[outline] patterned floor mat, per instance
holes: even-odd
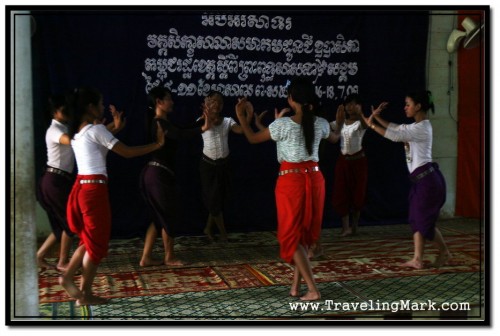
[[[164,321],[169,320],[251,320],[264,319],[268,320],[283,319],[305,320],[316,319],[394,319],[403,317],[407,319],[417,318],[436,319],[452,318],[469,319],[479,319],[483,316],[479,307],[484,298],[481,292],[481,273],[455,273],[403,278],[395,278],[322,283],[318,285],[323,299],[307,304],[288,296],[289,286],[272,286],[200,292],[190,292],[167,295],[141,296],[112,299],[108,304],[83,308],[72,306],[68,302],[43,305],[47,318],[57,319],[128,320]],[[458,310],[442,310],[446,303],[451,304],[467,304]],[[56,316],[50,316],[49,312],[50,308],[58,310]],[[430,306],[422,308],[424,303],[432,302]]]
[[[165,318],[181,319],[191,317],[196,319],[227,318],[280,318],[302,317],[336,318],[340,315],[360,314],[356,311],[328,312],[309,311],[300,313],[283,308],[283,299],[292,300],[288,296],[289,285],[293,277],[293,267],[279,259],[279,248],[273,231],[229,234],[229,244],[209,243],[205,237],[181,237],[176,240],[175,251],[187,265],[175,268],[163,266],[139,267],[139,259],[143,243],[141,239],[118,240],[111,242],[109,253],[100,266],[94,285],[96,294],[113,299],[109,305],[77,308],[57,281],[59,273],[53,269],[40,273],[39,282],[41,315],[57,319],[65,314],[76,318],[157,318],[161,320]],[[316,280],[324,298],[336,298],[364,302],[375,298],[379,300],[392,293],[395,298],[403,298],[407,294],[400,292],[417,284],[414,291],[417,296],[408,296],[408,299],[423,298],[423,292],[428,293],[436,300],[441,292],[445,297],[467,293],[474,307],[479,307],[481,294],[473,295],[482,281],[479,277],[483,268],[482,236],[478,221],[465,223],[444,222],[440,226],[453,257],[447,265],[438,269],[429,267],[420,270],[398,267],[399,264],[410,259],[412,255],[412,242],[407,225],[364,227],[357,236],[339,237],[337,229],[327,229],[322,232],[324,254],[311,262]],[[457,279],[469,285],[460,292],[454,293],[452,288],[461,288],[460,284],[444,288],[443,279],[450,284]],[[436,257],[438,251],[429,245],[426,254],[425,264],[429,265]],[[162,250],[160,240],[154,250],[161,258]],[[424,278],[427,285],[435,282],[439,284],[423,289],[422,282]],[[184,305],[174,307],[169,303],[173,300],[178,304],[185,299]],[[254,297],[261,297],[262,303],[252,303]],[[164,302],[167,308],[164,313],[159,302]],[[189,303],[192,298],[196,304]]]

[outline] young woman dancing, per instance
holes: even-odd
[[[404,111],[407,117],[416,120],[411,124],[404,124],[400,125],[388,122],[380,117],[381,109],[374,110],[367,122],[375,132],[395,142],[403,142],[405,147],[406,159],[409,172],[409,177],[412,183],[409,196],[409,222],[413,231],[414,251],[413,259],[401,265],[405,267],[423,268],[424,245],[426,240],[433,242],[439,250],[439,254],[432,266],[439,267],[445,264],[451,256],[449,251],[440,231],[436,226],[440,211],[446,200],[446,182],[436,162],[432,162],[432,126],[427,113],[429,109],[434,109],[430,91],[419,91],[406,95]]]
[[[291,288],[290,295],[305,300],[317,300],[322,298],[314,280],[311,266],[308,257],[308,249],[319,240],[323,215],[325,191],[325,182],[318,165],[318,150],[321,139],[327,139],[332,142],[338,142],[339,135],[331,132],[327,120],[315,115],[318,99],[313,85],[307,78],[295,78],[288,89],[288,104],[295,114],[290,117],[282,117],[277,119],[265,128],[255,134],[249,125],[254,112],[251,103],[246,98],[240,99],[236,107],[236,112],[244,133],[250,143],[258,143],[273,139],[277,145],[278,160],[281,165],[275,191],[278,221],[278,230],[277,237],[280,244],[280,255],[286,262],[293,263],[295,267],[293,282]],[[308,291],[303,296],[300,292],[300,286],[302,278],[306,281]]]

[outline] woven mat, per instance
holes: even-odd
[[[170,269],[136,272],[131,272],[104,274],[99,273],[94,280],[93,289],[96,295],[109,298],[165,294],[199,291],[217,290],[229,288],[223,280],[209,267],[203,268],[184,268]],[[40,303],[44,303],[68,301],[72,300],[58,283],[58,275],[54,276],[40,277],[39,284]],[[74,281],[78,284],[81,277],[77,276]]]
[[[293,267],[280,261],[277,242],[274,233],[252,233],[247,240],[242,233],[229,236],[230,244],[207,244],[202,237],[192,237],[194,244],[192,249],[188,249],[190,237],[181,238],[176,248],[178,257],[189,262],[185,267],[169,268],[163,266],[140,268],[138,264],[143,242],[139,239],[111,241],[109,255],[100,265],[93,287],[96,294],[104,297],[113,298],[196,292],[230,289],[261,287],[290,284],[293,277]],[[482,254],[479,234],[457,231],[445,238],[453,257],[448,266],[437,269],[428,267],[421,270],[399,267],[402,262],[411,259],[413,247],[411,237],[391,237],[384,239],[374,238],[374,231],[383,229],[377,228],[354,237],[340,238],[332,233],[333,230],[323,230],[322,237],[325,254],[311,262],[317,283],[322,283],[355,280],[418,276],[446,273],[473,272],[480,271]],[[71,300],[57,281],[59,272],[52,270],[40,273],[39,282],[40,303],[62,302]],[[438,250],[428,247],[424,261],[427,266],[436,256]],[[160,241],[155,248],[155,253],[162,254]],[[402,232],[403,227],[397,230],[391,229],[391,233]],[[79,275],[74,282],[79,283]]]

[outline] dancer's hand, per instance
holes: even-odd
[[[379,116],[384,109],[388,106],[388,102],[382,102],[376,109],[372,106],[371,105],[372,115]]]
[[[336,117],[337,129],[340,129],[343,124],[344,124],[345,120],[345,108],[343,104],[342,104],[337,107]]]
[[[280,109],[279,113],[277,108],[275,108],[275,119],[278,119],[283,117],[283,116],[291,111],[291,109],[287,107],[287,108]]]

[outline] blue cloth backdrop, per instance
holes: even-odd
[[[370,114],[370,106],[387,100],[390,104],[383,116],[388,120],[400,123],[408,123],[403,110],[405,93],[415,88],[424,88],[428,24],[428,11],[346,10],[340,8],[286,7],[278,9],[208,7],[193,9],[161,7],[154,10],[142,8],[80,10],[56,9],[32,12],[36,27],[33,37],[33,48],[36,161],[40,173],[46,159],[44,133],[49,124],[46,104],[48,95],[84,85],[96,87],[103,93],[105,107],[112,103],[125,112],[127,127],[115,136],[128,145],[146,144],[146,96],[151,87],[160,85],[169,87],[174,93],[175,108],[171,118],[180,126],[189,126],[198,118],[203,97],[213,88],[226,94],[224,115],[235,118],[234,107],[238,97],[246,95],[254,103],[256,111],[268,110],[265,124],[272,122],[274,109],[286,107],[286,82],[298,75],[306,75],[314,81],[323,107],[323,116],[332,122],[338,105],[347,94],[357,92],[364,98],[364,115]],[[279,165],[276,159],[276,147],[273,141],[251,146],[242,135],[231,134],[229,138],[232,164],[232,193],[225,210],[228,231],[274,230],[276,226],[274,188]],[[369,177],[366,208],[362,212],[362,224],[371,225],[404,222],[407,216],[409,182],[402,144],[390,142],[368,130],[364,142],[369,164]],[[124,159],[111,152],[107,155],[113,220],[112,237],[128,237],[143,234],[149,222],[138,188],[139,174],[148,157]],[[201,137],[180,143],[177,160],[178,191],[181,216],[180,234],[201,234],[207,215],[202,203],[198,168],[202,145]],[[327,193],[323,227],[339,226],[340,222],[331,205],[334,167],[340,146],[325,143],[321,146],[320,165],[325,176]],[[105,115],[111,120],[108,110]]]

